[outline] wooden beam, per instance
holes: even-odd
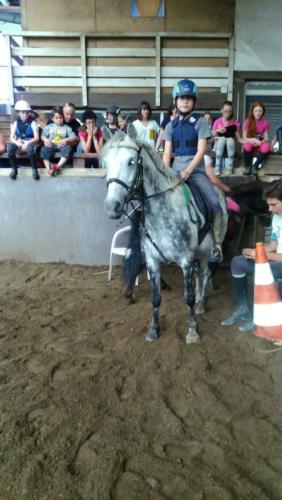
[[[192,38],[196,39],[200,38],[213,39],[230,39],[231,33],[229,32],[161,32],[157,33],[162,37],[173,38]],[[82,33],[80,32],[45,31],[26,31],[14,32],[11,30],[8,35],[14,36],[18,36],[34,38],[53,38],[79,38]],[[157,32],[137,32],[96,32],[95,34],[87,32],[82,34],[87,37],[100,39],[98,38],[155,38]]]
[[[11,48],[10,37],[9,35],[5,35],[6,46],[7,50],[7,67],[8,77],[9,97],[9,104],[13,106],[14,104],[14,93],[13,80],[12,65]]]
[[[228,100],[232,101],[233,95],[233,87],[234,67],[235,46],[234,41],[234,36],[232,36],[229,41],[229,55],[228,76],[228,83],[227,90]]]
[[[158,35],[156,35],[155,42],[155,50],[156,54],[155,59],[155,105],[159,107],[160,105],[161,85],[161,37]]]
[[[87,97],[88,92],[87,91],[87,70],[86,49],[86,40],[84,35],[81,35],[80,40],[81,60],[81,80],[82,96],[82,100],[83,106],[87,106],[88,102]]]

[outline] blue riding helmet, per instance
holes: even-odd
[[[183,79],[176,84],[173,89],[172,95],[173,99],[177,99],[175,98],[180,97],[188,96],[194,98],[196,101],[197,95],[197,87],[195,83],[191,80],[187,79]]]

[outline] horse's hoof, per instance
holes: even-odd
[[[191,344],[200,342],[200,338],[198,334],[196,332],[192,335],[189,333],[186,337],[186,344]]]
[[[204,314],[205,312],[205,306],[202,304],[199,303],[195,305],[195,313],[198,314]]]
[[[146,341],[151,342],[151,343],[157,341],[159,337],[157,333],[153,333],[151,332],[147,334],[145,338]]]
[[[126,297],[127,303],[127,305],[130,305],[135,304],[135,300],[133,296],[129,296],[131,297]]]

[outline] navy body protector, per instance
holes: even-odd
[[[29,120],[25,122],[24,123],[21,119],[17,119],[17,123],[15,132],[16,136],[17,139],[28,140],[33,138],[34,136],[33,127],[32,129],[31,123],[33,123]]]
[[[172,126],[172,139],[173,151],[175,154],[175,156],[193,156],[197,153],[198,139],[198,134],[195,129],[195,125],[197,120],[193,115],[188,118],[180,121],[178,116],[171,122]]]

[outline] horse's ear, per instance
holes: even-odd
[[[137,133],[135,128],[133,124],[131,123],[128,124],[127,133],[128,135],[131,139],[136,140],[137,138]]]
[[[104,126],[103,127],[102,129],[105,142],[108,142],[113,137],[108,127]]]

